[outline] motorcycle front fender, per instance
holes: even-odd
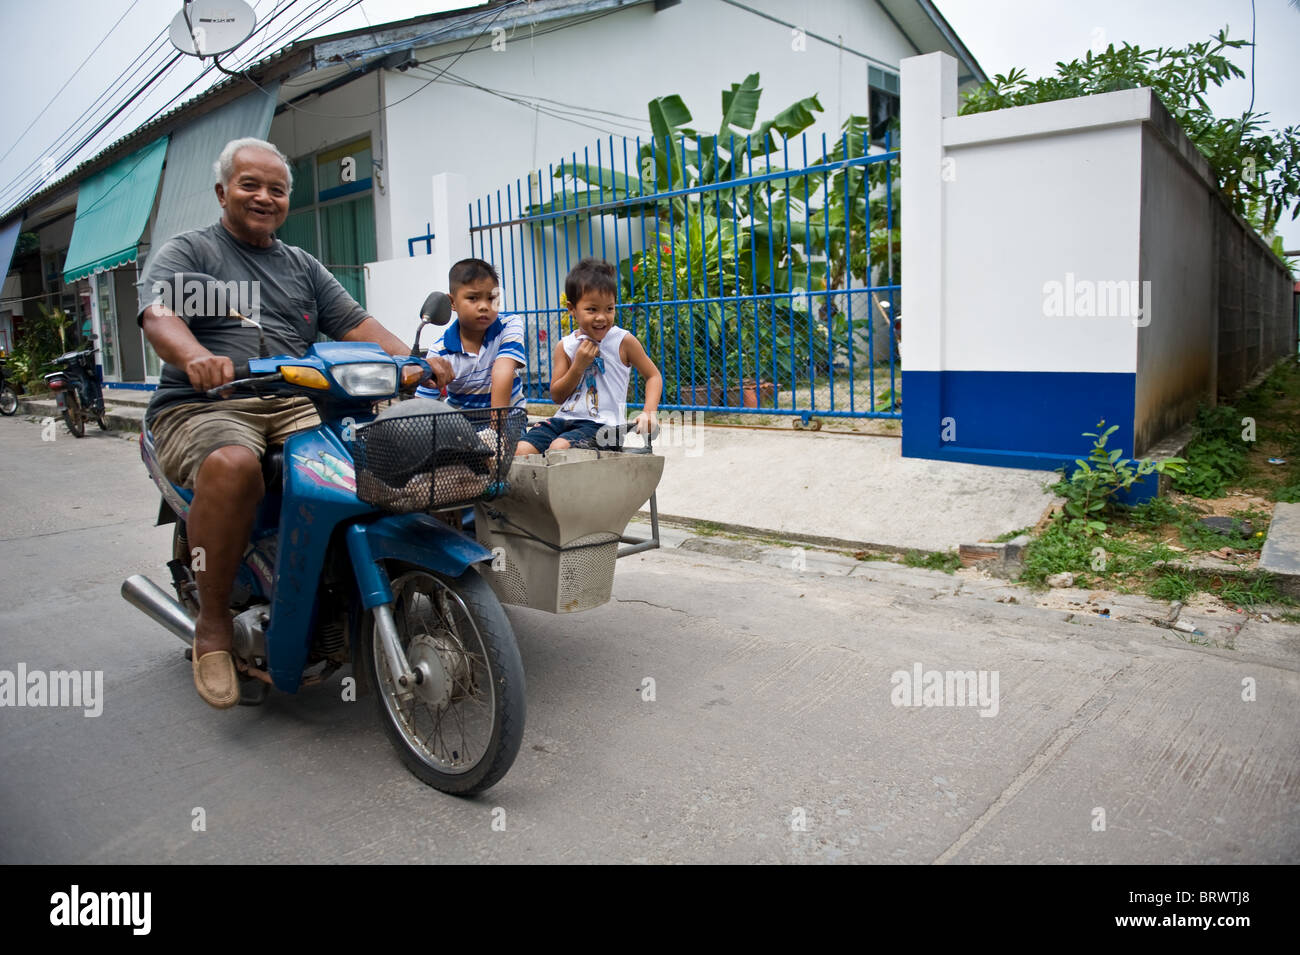
[[[474,564],[492,559],[492,552],[476,541],[455,530],[444,522],[426,514],[391,515],[369,524],[354,524],[347,529],[346,539],[362,603],[366,611],[394,600],[389,579],[380,562],[391,559],[422,567],[449,577],[458,577]]]

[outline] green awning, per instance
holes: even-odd
[[[97,272],[135,261],[137,257],[137,247],[153,206],[167,147],[167,137],[164,136],[82,182],[79,187],[76,218],[65,264],[64,281],[70,283]]]

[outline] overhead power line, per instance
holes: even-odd
[[[32,120],[0,158],[0,162],[7,158],[44,113],[49,109],[72,81],[89,62],[91,57],[98,51],[130,12],[135,8],[140,0],[132,0],[131,6],[122,14],[110,29],[76,69],[43,107],[37,111]]]
[[[148,78],[135,85],[122,101],[112,107],[107,115],[91,121],[94,125],[89,133],[82,136],[72,148],[64,148],[64,144],[86,124],[81,121],[98,108],[94,103],[63,133],[45,155],[61,150],[62,154],[55,163],[56,170],[63,167],[84,149],[118,117],[129,118],[129,107],[173,69],[184,55],[177,52],[151,73]],[[0,209],[20,204],[39,190],[48,176],[41,176],[40,181],[26,186],[17,186],[19,182],[29,180],[33,169],[41,165],[41,159],[31,163],[0,190],[5,199],[0,202]],[[160,50],[165,51],[168,45],[164,39],[168,28],[164,27],[147,47],[144,56],[136,62],[127,79],[139,72]],[[278,3],[270,15],[254,30],[254,35],[268,28],[272,23],[296,4],[300,0],[289,0],[282,6]],[[213,69],[210,63],[194,80],[153,114],[141,127],[167,110],[173,103]],[[108,99],[113,91],[111,86],[107,96],[100,94],[95,103]],[[159,40],[163,40],[158,49],[152,49]],[[119,82],[117,89],[124,87],[126,82]]]

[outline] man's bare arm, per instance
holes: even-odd
[[[185,322],[169,309],[156,305],[146,308],[141,323],[145,336],[163,361],[183,371],[196,391],[203,391],[234,381],[234,367],[231,358],[214,355],[197,341]]]

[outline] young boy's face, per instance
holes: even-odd
[[[601,341],[608,331],[615,323],[615,297],[612,293],[595,291],[586,291],[572,308],[571,312],[580,331],[597,342]]]
[[[497,319],[497,284],[492,278],[486,277],[479,280],[460,286],[452,292],[452,303],[461,327],[482,333]]]

